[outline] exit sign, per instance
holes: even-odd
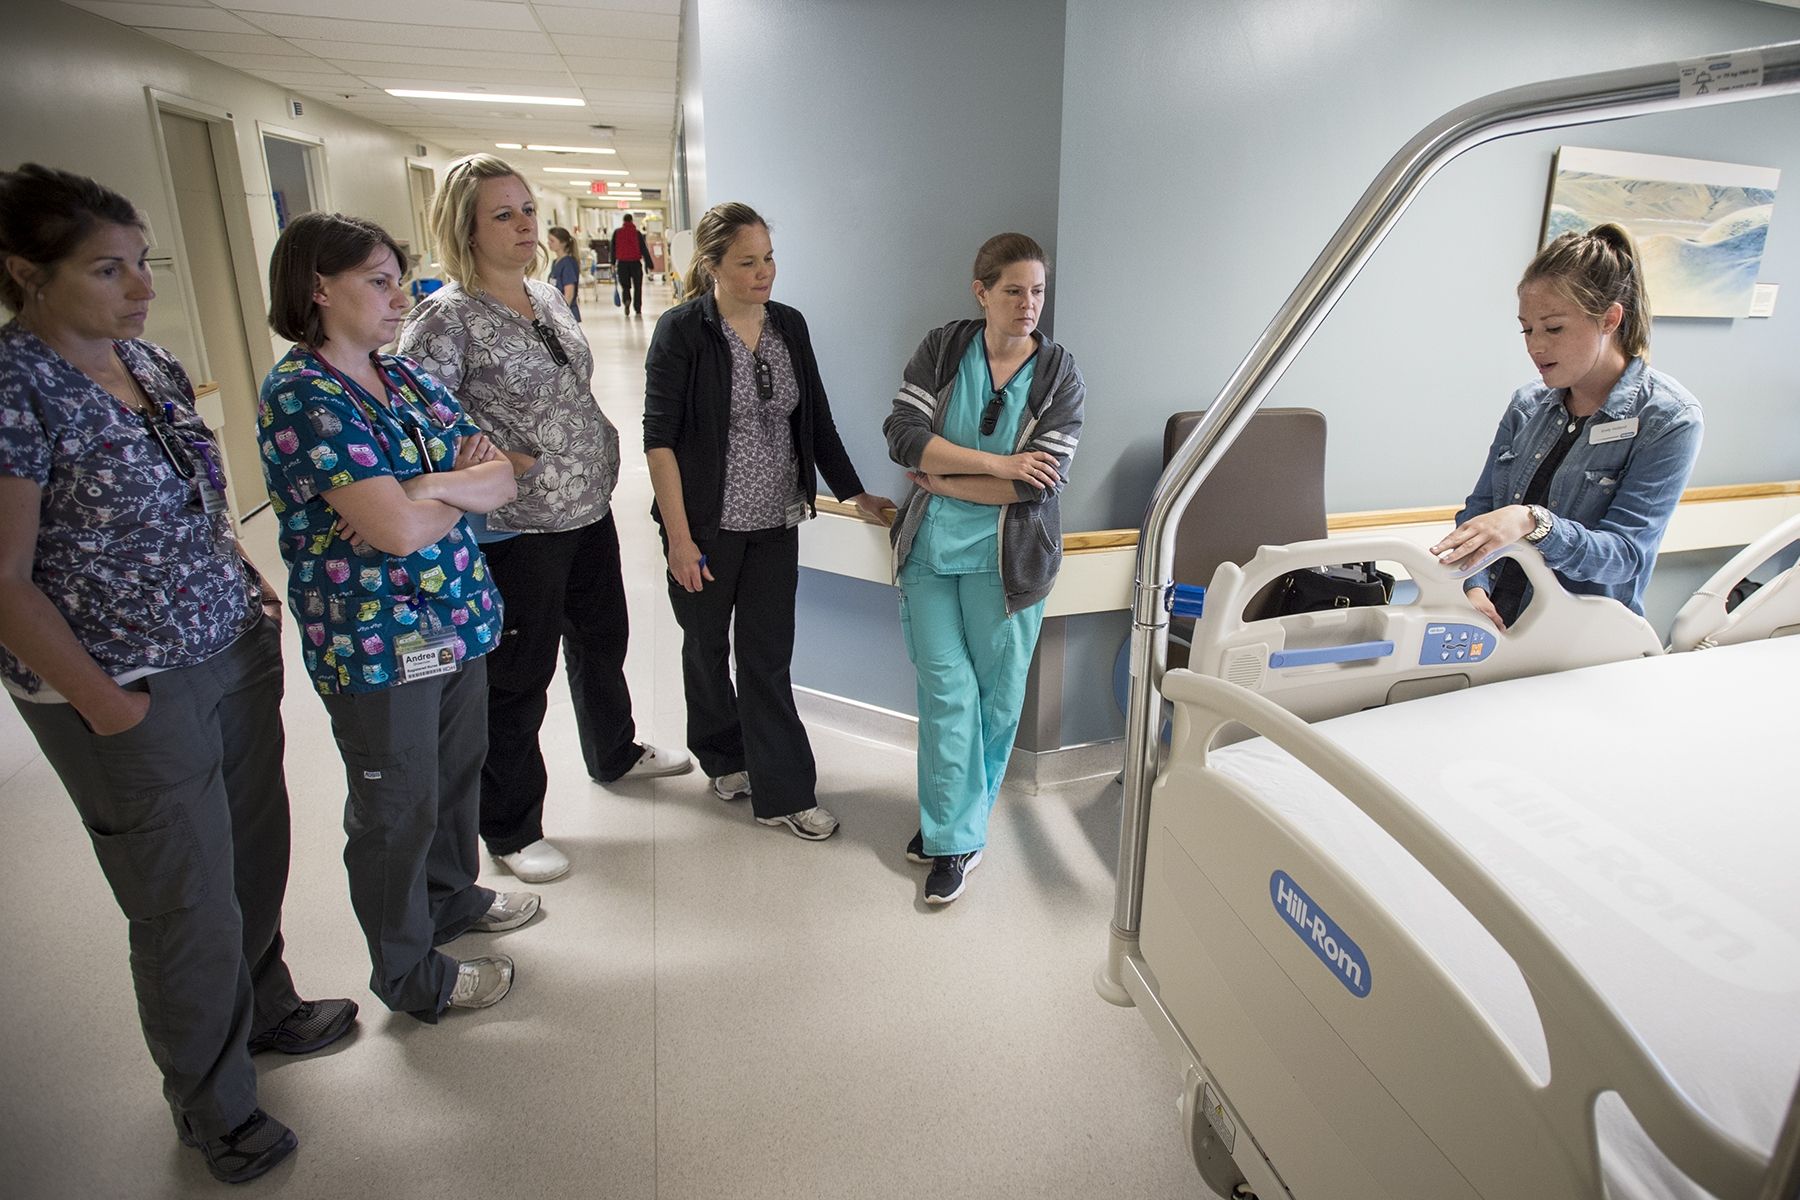
[[[596,195],[605,195],[608,189],[608,185],[606,181],[592,181],[589,185],[591,194]]]

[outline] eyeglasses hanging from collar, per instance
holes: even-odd
[[[533,331],[558,366],[570,366],[570,358],[554,331],[539,318],[533,318],[532,323]]]
[[[990,399],[983,412],[980,425],[981,436],[990,436],[994,433],[1000,416],[1004,408],[1006,397],[1004,391],[996,390],[992,394]]]

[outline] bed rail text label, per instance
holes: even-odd
[[[1352,994],[1360,998],[1367,997],[1372,987],[1372,974],[1364,953],[1285,871],[1277,870],[1270,876],[1270,893],[1275,909],[1302,940]]]

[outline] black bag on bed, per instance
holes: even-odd
[[[1394,583],[1393,576],[1377,570],[1373,561],[1300,570],[1287,574],[1276,585],[1272,615],[1278,616],[1315,611],[1385,604],[1391,599]]]

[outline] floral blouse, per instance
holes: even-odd
[[[464,519],[440,540],[408,556],[387,555],[367,544],[354,546],[337,532],[338,516],[322,495],[331,489],[387,474],[402,482],[438,465],[449,470],[459,439],[479,432],[441,385],[406,357],[382,355],[379,362],[396,391],[384,406],[353,383],[340,382],[306,348],[296,346],[273,368],[263,383],[259,408],[259,438],[272,508],[282,523],[281,551],[290,569],[289,600],[301,630],[303,660],[316,687],[323,694],[377,691],[401,683],[395,643],[410,633],[429,634],[454,630],[456,659],[477,658],[495,647],[503,612],[484,559]]]
[[[242,558],[228,509],[207,514],[194,475],[205,467],[200,447],[220,471],[218,446],[196,411],[189,378],[170,353],[142,339],[115,343],[120,358],[157,409],[158,431],[14,320],[0,330],[0,474],[31,480],[43,492],[31,577],[101,668],[116,678],[202,663],[254,627],[259,612],[257,580]],[[7,690],[24,699],[50,702],[63,699],[1,646],[0,672]]]
[[[582,528],[606,517],[620,468],[619,436],[591,392],[592,353],[566,303],[542,280],[525,281],[537,319],[567,362],[561,364],[534,324],[504,304],[451,282],[424,299],[409,317],[398,347],[450,390],[500,449],[536,456],[540,468],[519,479],[517,499],[486,516],[487,529],[497,532],[555,532]]]

